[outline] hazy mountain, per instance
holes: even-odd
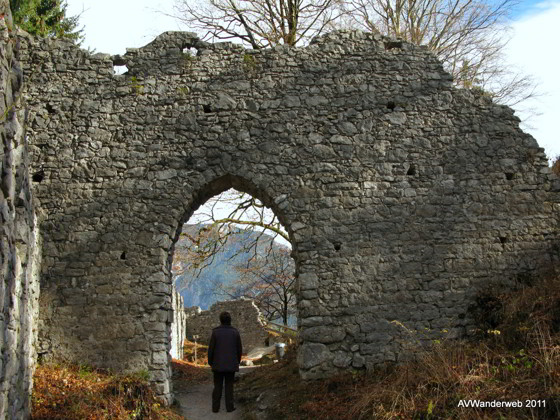
[[[196,306],[200,306],[203,310],[207,309],[214,303],[219,300],[224,300],[224,298],[216,295],[214,292],[217,284],[231,284],[239,277],[234,267],[240,264],[246,264],[251,254],[242,250],[261,233],[241,230],[238,230],[238,233],[232,234],[224,248],[215,255],[213,262],[200,273],[198,277],[194,277],[194,271],[188,270],[174,279],[175,285],[184,299],[184,303],[185,307]],[[194,236],[202,225],[193,225],[185,224],[182,231]],[[175,247],[185,246],[190,242],[186,239],[180,238]],[[271,237],[265,234],[259,241],[271,241]]]

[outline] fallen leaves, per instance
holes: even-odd
[[[154,395],[147,381],[139,375],[115,376],[103,371],[96,371],[85,366],[64,366],[52,364],[38,366],[34,375],[34,384],[32,398],[32,416],[34,420],[98,420],[102,419],[127,420],[133,419],[144,420],[178,420],[183,418],[169,409],[161,406],[160,402]]]

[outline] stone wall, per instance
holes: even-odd
[[[186,337],[185,329],[186,321],[186,315],[184,309],[184,303],[183,298],[177,290],[173,287],[172,296],[173,320],[171,327],[171,348],[170,353],[173,358],[183,360],[184,352],[183,344]]]
[[[423,331],[426,339],[437,338],[445,328],[451,336],[465,335],[474,323],[468,309],[479,291],[488,288],[510,288],[558,263],[559,184],[534,138],[522,132],[512,110],[495,104],[476,92],[455,89],[440,63],[424,48],[361,32],[338,32],[323,36],[304,48],[280,48],[252,51],[229,43],[207,44],[190,33],[166,32],[143,48],[129,50],[124,56],[92,55],[67,42],[22,38],[22,51],[28,82],[26,94],[31,111],[29,129],[35,195],[47,219],[40,225],[44,243],[41,300],[41,349],[46,356],[127,371],[148,368],[158,393],[170,400],[168,357],[172,316],[171,256],[182,225],[207,198],[232,187],[252,194],[273,209],[290,234],[298,284],[299,368],[305,378],[324,376],[346,368],[367,368],[406,356],[409,336],[402,327]],[[114,75],[113,65],[127,65],[128,75]]]
[[[238,329],[242,338],[243,352],[245,354],[257,347],[264,347],[268,334],[263,327],[264,325],[259,310],[252,300],[236,300],[232,301],[217,302],[211,306],[208,310],[197,313],[193,313],[192,308],[186,308],[186,312],[192,314],[186,318],[186,335],[190,341],[194,335],[199,335],[197,341],[208,345],[212,329],[220,325],[219,316],[221,312],[228,311],[232,317],[232,325]]]
[[[39,253],[38,237],[28,172],[28,151],[25,136],[25,117],[22,106],[21,96],[23,75],[19,63],[19,47],[14,33],[8,0],[0,0],[0,133],[2,148],[0,160],[0,300],[2,307],[0,314],[0,419],[27,419],[30,413],[30,398],[35,359],[35,344],[39,286],[38,281]]]

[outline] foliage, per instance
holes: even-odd
[[[188,96],[190,92],[190,90],[188,86],[182,86],[177,88],[177,92],[181,95],[186,96]]]
[[[55,0],[10,0],[10,5],[13,15],[14,23],[30,34],[42,37],[63,38],[71,40],[77,43],[81,42],[83,38],[83,29],[78,29],[78,24],[79,16],[66,17],[67,5],[65,1]]]
[[[130,79],[129,84],[132,92],[136,94],[136,95],[140,95],[144,93],[144,85],[140,83],[137,77],[133,75]]]
[[[447,418],[468,420],[501,418],[514,419],[560,419],[560,290],[560,278],[556,276],[513,292],[497,295],[504,314],[496,329],[488,331],[480,341],[452,340],[435,343],[411,361],[398,365],[383,366],[367,371],[354,371],[325,380],[312,382],[302,381],[299,377],[297,365],[293,356],[270,367],[262,368],[244,377],[238,389],[242,399],[248,402],[250,412],[257,395],[271,395],[269,390],[274,389],[274,400],[265,400],[269,408],[267,415],[259,418],[334,419],[338,420],[381,419],[410,419]],[[464,400],[521,402],[524,406],[527,400],[540,401],[535,407],[514,408],[510,407],[479,408],[458,406]]]
[[[199,343],[196,344],[196,360],[195,357],[195,343],[185,339],[183,347],[184,351],[184,360],[172,359],[172,367],[174,382],[174,390],[190,387],[194,384],[204,383],[210,381],[212,376],[211,370],[207,362],[207,355],[208,347]]]
[[[191,68],[195,60],[196,54],[195,52],[191,51],[191,49],[184,49],[182,55],[183,63],[184,67],[188,69]]]
[[[243,58],[243,68],[246,74],[255,76],[257,68],[257,63],[255,58],[252,54],[246,53],[244,53]]]
[[[156,399],[147,381],[144,373],[140,372],[136,375],[122,376],[114,376],[102,371],[97,371],[85,365],[75,366],[41,365],[36,368],[33,380],[32,409],[32,419],[37,420],[96,420],[101,419],[126,420],[133,419],[156,420],[179,420],[183,418],[170,410],[162,407],[160,401]]]
[[[305,42],[321,33],[337,19],[339,12],[336,7],[338,0],[206,0],[202,2],[192,2],[188,0],[175,0],[175,17],[191,28],[206,33],[205,38],[222,40],[227,39],[236,39],[256,49],[279,45],[286,45],[293,46],[301,42]]]
[[[208,346],[204,344],[192,342],[186,339],[183,344],[184,356],[184,361],[200,366],[208,366]],[[195,356],[195,346],[196,348],[196,359]]]

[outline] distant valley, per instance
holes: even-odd
[[[240,277],[234,267],[241,264],[246,264],[253,254],[243,249],[263,233],[259,232],[240,230],[232,234],[225,245],[214,257],[212,263],[201,271],[198,275],[194,269],[188,269],[174,278],[174,283],[184,300],[185,307],[198,306],[205,310],[218,301],[226,300],[225,297],[217,295],[216,291],[219,285],[230,285]],[[192,236],[196,235],[202,225],[198,224],[185,224],[182,231]],[[259,240],[264,244],[259,246],[260,253],[272,239],[269,235],[264,234]],[[176,248],[189,245],[188,239],[181,237],[177,243]],[[281,247],[274,242],[273,247]]]

